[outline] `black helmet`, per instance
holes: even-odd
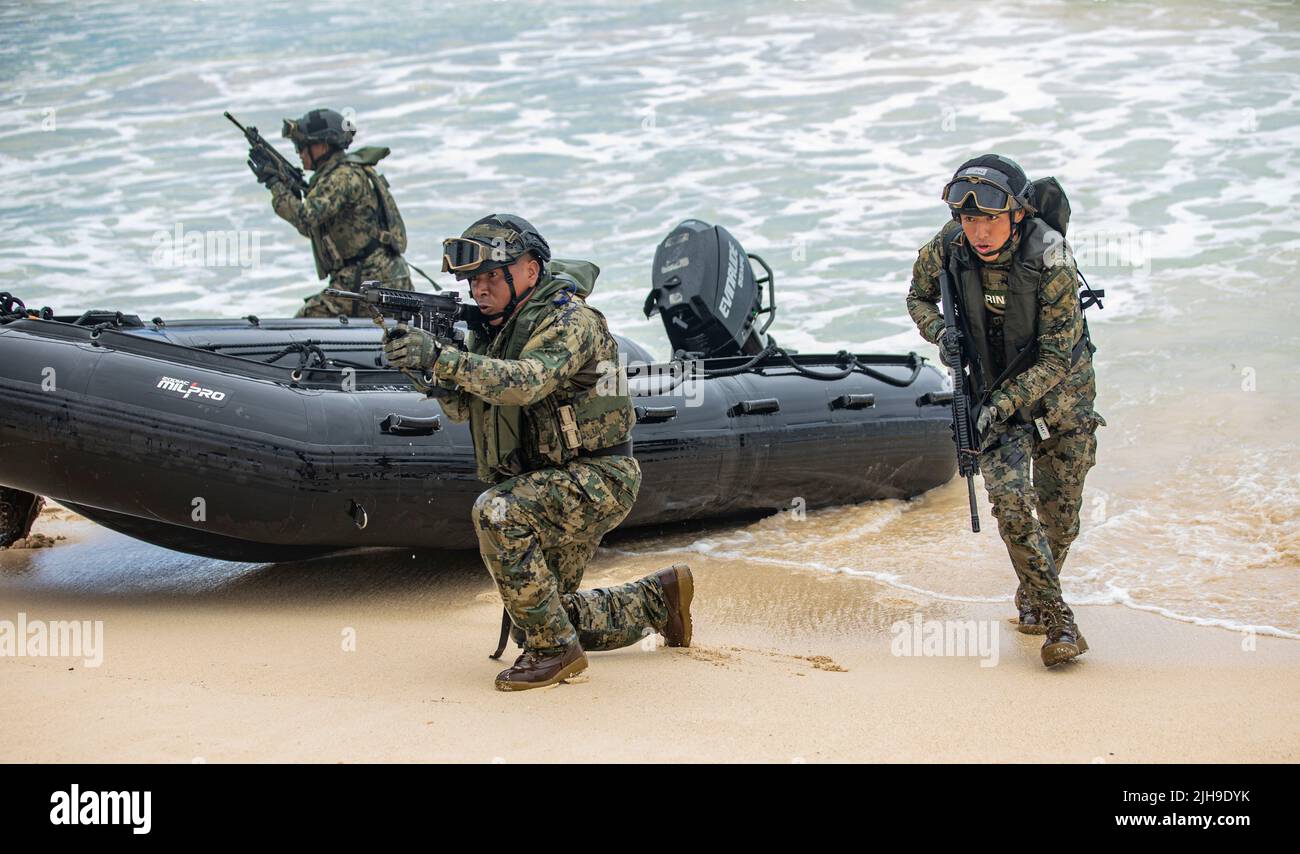
[[[1022,209],[1032,215],[1035,211],[1032,185],[1019,165],[1008,158],[994,154],[988,154],[966,161],[954,174],[952,180],[944,187],[943,198],[951,209],[954,219],[965,213],[995,214]]]
[[[308,112],[297,120],[285,119],[281,135],[293,141],[294,145],[299,148],[312,143],[323,142],[339,149],[345,149],[351,144],[356,131],[355,123],[350,118],[330,109],[316,109]]]
[[[532,224],[521,217],[511,214],[494,214],[482,218],[465,230],[461,237],[445,238],[442,271],[452,273],[460,280],[467,279],[480,273],[507,266],[528,252],[532,253],[544,269],[551,256],[549,245]]]

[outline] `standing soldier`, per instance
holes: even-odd
[[[924,338],[965,360],[970,376],[981,448],[979,461],[993,510],[1019,580],[1015,598],[1021,632],[1047,635],[1040,656],[1049,668],[1089,650],[1062,595],[1058,574],[1077,535],[1084,478],[1095,462],[1096,428],[1106,422],[1094,411],[1095,383],[1091,344],[1082,312],[1076,265],[1061,233],[1069,216],[1062,192],[1052,178],[1032,185],[1016,162],[987,154],[964,163],[943,191],[953,219],[921,250],[914,266],[906,305]],[[962,341],[947,334],[939,308],[939,273],[945,268],[950,273]],[[1035,188],[1041,184],[1043,199],[1035,201]]]
[[[318,279],[329,278],[329,287],[355,291],[362,281],[378,280],[386,287],[407,290],[413,288],[403,253],[407,246],[406,230],[386,180],[374,166],[390,152],[386,147],[369,147],[345,154],[356,132],[353,122],[334,110],[317,108],[297,120],[284,119],[283,135],[294,143],[305,170],[314,170],[304,198],[281,179],[271,163],[259,159],[256,151],[250,153],[249,165],[259,180],[271,190],[273,210],[311,241]],[[362,316],[365,308],[360,303],[336,300],[319,293],[305,299],[305,305],[296,313],[298,317]]]
[[[577,591],[584,571],[603,536],[627,516],[638,493],[642,473],[632,453],[631,432],[635,419],[629,397],[604,375],[619,368],[618,348],[602,314],[585,303],[600,270],[589,262],[552,260],[548,243],[524,218],[498,213],[479,220],[457,238],[444,240],[443,270],[469,282],[483,320],[472,324],[464,349],[402,324],[385,336],[385,354],[394,366],[428,372],[447,394],[439,400],[449,419],[470,422],[479,479],[494,484],[475,501],[473,519],[485,564],[495,581],[523,652],[514,665],[496,676],[496,688],[509,691],[548,686],[586,669],[585,651],[617,649],[637,642],[649,631],[661,631],[668,646],[690,646],[693,581],[689,568],[680,564],[615,588]]]

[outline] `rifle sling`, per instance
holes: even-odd
[[[498,646],[494,653],[489,656],[492,659],[500,659],[509,641],[510,631],[512,627],[512,622],[508,610],[503,608],[503,613]]]
[[[981,396],[979,405],[984,406],[993,393],[1002,383],[1015,374],[1022,363],[1032,354],[1037,354],[1038,348],[1036,340],[1023,349],[1012,362],[991,384],[988,390]],[[1085,328],[1084,332],[1076,342],[1071,352],[1070,367],[1078,363],[1088,346],[1089,336]]]

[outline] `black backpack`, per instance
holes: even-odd
[[[1053,177],[1046,177],[1031,182],[1034,204],[1037,209],[1037,216],[1064,237],[1067,233],[1071,212],[1069,200],[1059,182]],[[1080,269],[1078,275],[1082,285],[1080,294],[1081,305],[1084,310],[1094,305],[1103,310],[1104,306],[1101,300],[1105,295],[1105,289],[1092,289]]]

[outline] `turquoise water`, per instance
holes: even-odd
[[[232,2],[5,4],[0,15],[0,283],[28,301],[68,312],[94,306],[168,317],[289,313],[316,287],[307,243],[270,212],[267,195],[243,165],[244,141],[220,114],[228,109],[278,142],[279,120],[321,105],[351,111],[360,129],[356,144],[391,146],[385,166],[411,235],[410,259],[433,271],[441,239],[494,209],[516,211],[539,225],[559,255],[591,258],[605,270],[593,300],[620,330],[667,354],[659,321],[640,314],[656,242],[686,216],[720,222],[777,269],[777,338],[796,348],[932,352],[914,332],[902,303],[915,250],[944,223],[938,192],[956,164],[988,149],[1015,156],[1032,176],[1057,175],[1073,201],[1072,242],[1094,285],[1108,289],[1107,309],[1089,319],[1099,346],[1100,408],[1108,420],[1065,590],[1075,601],[1124,604],[1206,622],[1300,633],[1300,575],[1296,277],[1300,259],[1300,12],[1293,3],[1000,3],[991,15],[968,3],[769,2],[387,4],[382,6]],[[1011,574],[986,512],[986,534],[963,533],[962,490],[953,483],[918,500],[813,513],[805,523],[772,520],[700,542],[650,542],[646,549],[714,551],[860,574],[954,598],[1006,598]],[[245,258],[203,257],[196,267],[161,264],[176,231],[243,237]]]

